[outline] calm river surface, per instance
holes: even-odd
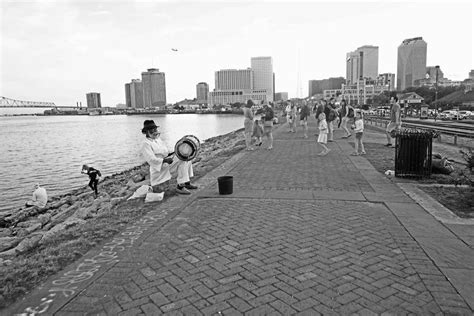
[[[38,182],[46,188],[49,196],[66,193],[71,190],[87,185],[88,177],[80,173],[83,164],[87,164],[99,169],[104,177],[144,163],[138,152],[145,135],[141,134],[144,119],[152,119],[161,127],[162,137],[172,152],[176,141],[186,135],[194,135],[202,141],[211,137],[228,133],[243,127],[243,117],[238,115],[216,115],[180,114],[178,115],[135,115],[131,116],[121,115],[99,116],[30,116],[0,117],[0,212],[22,206],[31,196],[34,183]]]

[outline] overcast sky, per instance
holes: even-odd
[[[421,36],[428,43],[427,66],[439,65],[447,78],[463,81],[474,66],[473,23],[474,7],[471,1],[345,1],[187,1],[58,1],[1,1],[1,29],[0,96],[21,100],[47,101],[62,105],[75,105],[78,100],[86,104],[85,93],[100,92],[103,106],[114,106],[118,103],[125,103],[124,84],[134,78],[141,78],[141,71],[154,67],[166,73],[167,102],[171,103],[187,98],[196,98],[196,84],[201,81],[208,82],[212,91],[214,87],[214,71],[221,69],[241,69],[250,67],[250,58],[254,56],[272,56],[276,78],[276,92],[287,91],[290,97],[297,97],[298,63],[300,59],[300,74],[303,97],[308,93],[308,80],[340,76],[345,76],[345,54],[364,45],[379,45],[379,73],[389,72],[396,73],[397,48],[404,39]]]

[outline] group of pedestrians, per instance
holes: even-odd
[[[256,146],[261,146],[263,143],[262,137],[266,137],[266,150],[273,150],[273,136],[272,132],[275,115],[273,110],[269,103],[265,101],[263,102],[262,107],[254,111],[251,109],[255,105],[252,100],[248,100],[244,108],[244,129],[246,148],[247,151],[253,151],[252,143],[254,142]]]
[[[356,136],[355,152],[351,155],[362,155],[366,154],[362,139],[364,126],[363,125],[363,117],[362,112],[347,104],[346,100],[342,100],[337,107],[335,97],[328,100],[324,99],[320,100],[313,106],[312,110],[315,114],[318,130],[318,134],[317,142],[322,149],[318,155],[324,156],[331,152],[326,143],[334,141],[334,127],[338,123],[337,127],[344,129],[345,135],[341,138],[348,138],[352,136],[352,133],[347,126],[351,122],[351,127]],[[303,137],[308,139],[308,120],[311,114],[311,110],[306,101],[303,102],[299,110],[295,104],[291,103],[285,109],[287,121],[289,126],[289,132],[296,132],[296,126],[295,122],[298,112],[300,123],[303,129]]]

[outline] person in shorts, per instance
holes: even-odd
[[[257,111],[256,114],[262,114],[262,118],[264,122],[263,126],[264,124],[263,130],[264,128],[263,135],[267,138],[268,142],[268,145],[267,150],[272,150],[273,148],[273,134],[272,136],[273,122],[274,114],[273,109],[269,106],[268,102],[265,101],[263,104],[263,108]]]
[[[308,133],[308,119],[310,115],[310,109],[306,102],[307,101],[303,101],[303,104],[301,108],[300,117],[300,124],[303,128],[303,133],[304,138],[308,138],[307,131]]]
[[[392,141],[391,132],[397,129],[401,129],[401,108],[399,103],[398,102],[398,96],[397,98],[396,96],[391,98],[390,121],[386,128],[386,132],[387,142],[386,147],[391,147],[392,145]]]
[[[355,142],[355,151],[350,155],[364,155],[366,154],[363,142],[363,138],[364,124],[361,110],[356,112],[355,122],[353,126],[355,134],[356,139]],[[360,152],[359,154],[359,150],[360,148]]]

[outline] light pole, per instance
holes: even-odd
[[[435,102],[437,101],[438,93],[438,75],[439,65],[436,65],[435,67],[436,71],[435,80],[436,80],[435,87]]]

